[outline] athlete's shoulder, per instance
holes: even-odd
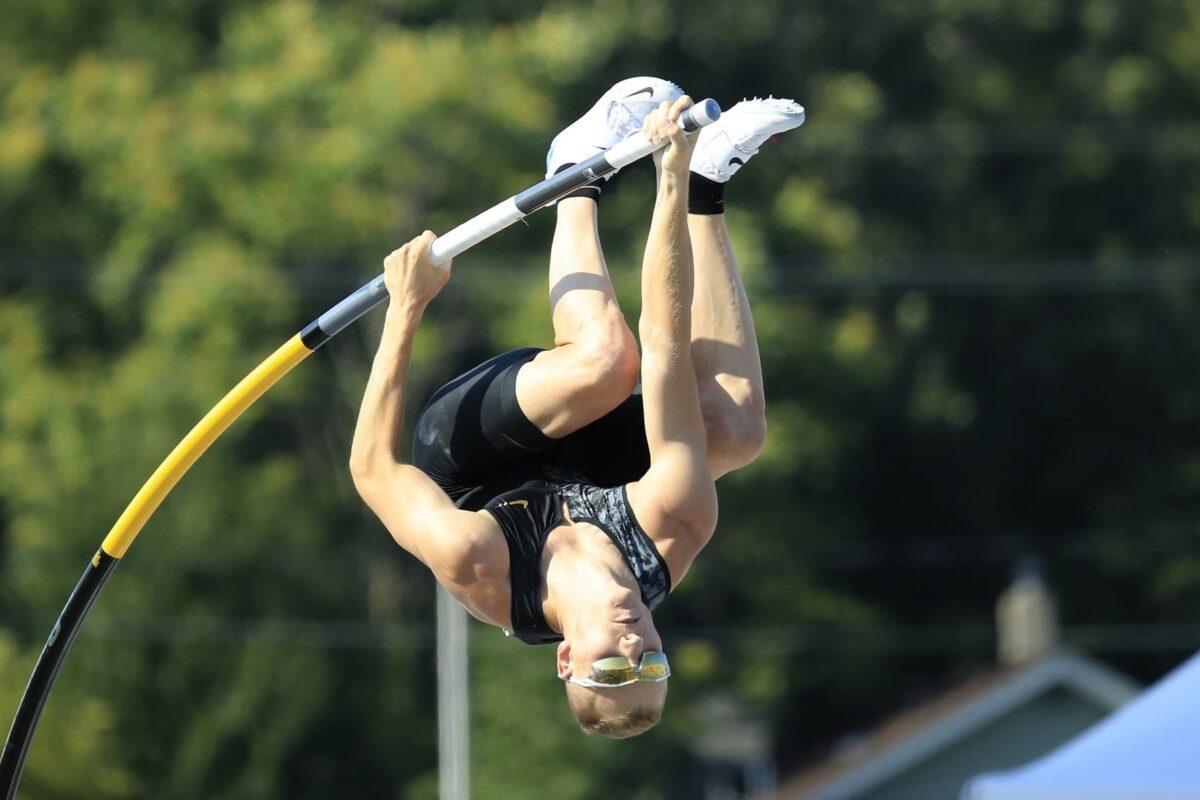
[[[710,541],[715,531],[717,514],[715,492],[710,503],[697,503],[698,509],[687,509],[677,504],[666,504],[654,490],[655,484],[648,485],[644,482],[631,482],[624,487],[630,509],[641,528],[657,548],[669,570],[673,586],[678,586],[690,568],[692,562]]]
[[[480,621],[506,629],[511,626],[510,613],[511,595],[509,573],[509,555],[499,523],[485,511],[457,511],[453,525],[439,535],[428,559],[428,565],[439,583],[466,608],[469,613]]]
[[[445,520],[445,529],[431,537],[426,553],[428,566],[439,581],[448,588],[465,587],[477,582],[507,579],[508,563],[508,550],[499,524],[493,516],[485,511],[457,511]]]

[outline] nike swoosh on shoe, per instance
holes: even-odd
[[[644,93],[652,97],[653,95],[653,87],[647,86],[628,95],[626,95],[624,99],[628,99],[639,95]]]

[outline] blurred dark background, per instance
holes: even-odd
[[[1200,199],[1200,3],[1105,0],[415,2],[8,0],[0,27],[0,724],[7,725],[41,645],[80,570],[140,483],[211,403],[300,326],[377,272],[388,250],[426,227],[442,231],[541,178],[547,142],[618,78],[654,73],[728,106],[747,95],[793,96],[809,110],[806,126],[774,142],[728,186],[729,220],[755,311],[766,370],[770,440],[760,461],[721,482],[722,519],[716,539],[658,617],[676,673],[664,722],[648,735],[619,744],[580,735],[563,702],[549,651],[522,647],[479,625],[472,628],[473,783],[480,798],[698,797],[712,698],[732,703],[767,736],[769,760],[782,778],[888,716],[996,663],[995,603],[1021,557],[1036,556],[1058,604],[1062,643],[1147,683],[1200,647],[1199,259]],[[436,797],[432,578],[396,547],[354,494],[346,468],[351,431],[379,328],[373,315],[304,364],[230,430],[165,502],[97,605],[58,683],[33,746],[25,797]],[[414,365],[413,399],[501,348],[550,342],[544,273],[554,213],[545,211],[456,260],[454,281],[426,317]],[[637,319],[637,274],[651,206],[652,175],[645,164],[631,168],[601,205],[605,248],[628,315]]]

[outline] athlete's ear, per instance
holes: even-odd
[[[565,640],[557,646],[556,658],[557,664],[557,675],[559,679],[566,679],[573,676],[573,669],[571,663],[571,647],[570,642]]]

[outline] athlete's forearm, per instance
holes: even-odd
[[[376,354],[361,405],[351,450],[350,467],[356,481],[364,481],[384,468],[400,463],[401,443],[406,382],[415,334],[424,311],[424,305],[398,303],[394,301],[388,309],[379,347]]]
[[[690,239],[687,222],[687,203],[688,177],[665,169],[661,176],[643,264],[642,279],[642,311],[639,326],[644,348],[674,355],[687,351],[690,345],[691,309],[694,276]]]

